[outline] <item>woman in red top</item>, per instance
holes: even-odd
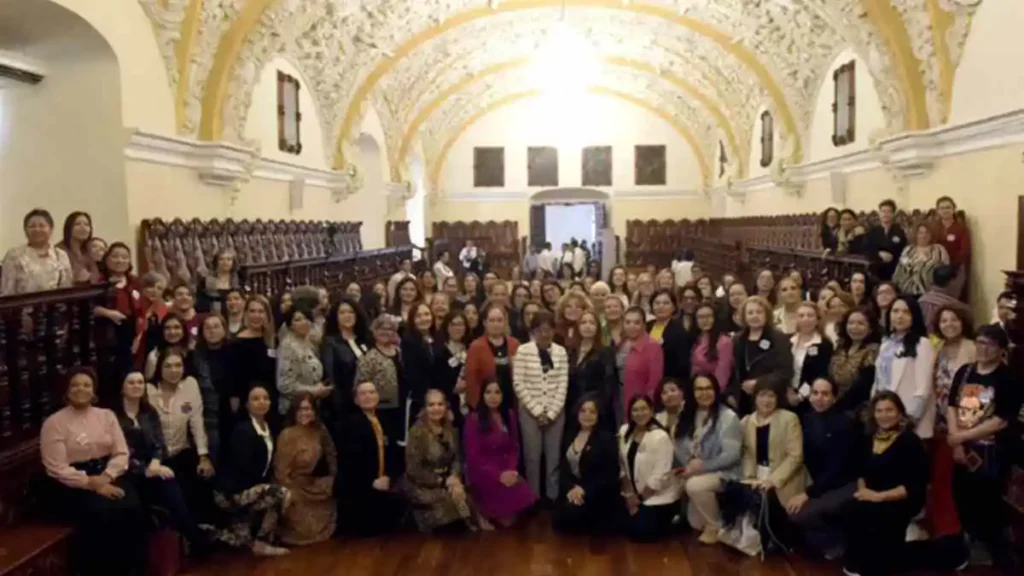
[[[109,283],[111,288],[104,306],[94,306],[93,315],[96,319],[96,344],[100,362],[99,394],[102,401],[111,401],[119,398],[121,380],[133,366],[132,348],[136,337],[137,318],[141,315],[140,294],[136,277],[132,273],[132,255],[128,246],[119,241],[110,245],[99,265],[101,281]]]
[[[515,395],[512,382],[512,370],[511,361],[518,349],[519,341],[513,337],[507,335],[508,329],[508,318],[506,309],[499,305],[489,305],[484,310],[483,316],[485,327],[484,334],[472,342],[469,347],[463,376],[467,405],[475,409],[481,394],[483,383],[488,380],[496,380],[502,391],[503,402],[514,403]]]
[[[968,277],[971,252],[971,244],[970,233],[965,223],[956,217],[956,202],[946,195],[937,200],[936,207],[938,218],[932,229],[932,237],[934,242],[943,246],[949,255],[949,262],[957,271],[957,275],[948,288],[949,295],[959,298],[963,295],[967,277]]]

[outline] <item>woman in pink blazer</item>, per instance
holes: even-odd
[[[623,387],[623,392],[619,408],[625,413],[625,408],[633,396],[642,395],[654,397],[658,384],[663,377],[664,365],[662,346],[646,334],[646,313],[639,307],[634,306],[628,309],[623,319],[623,339],[616,354],[616,361]]]

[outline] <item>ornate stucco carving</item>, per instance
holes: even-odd
[[[180,29],[189,0],[138,0],[144,12],[151,21],[159,50],[167,69],[169,86],[173,92],[179,81],[179,76],[175,46],[180,38]]]
[[[187,135],[195,135],[198,131],[202,110],[202,100],[206,85],[207,77],[213,64],[220,40],[244,4],[244,0],[204,0],[202,6],[194,45],[190,55],[187,96],[185,102],[185,116],[182,130]]]
[[[946,33],[946,42],[954,70],[958,67],[963,55],[963,51],[970,29],[970,25],[974,15],[983,0],[939,0],[940,9],[953,16],[953,22]]]

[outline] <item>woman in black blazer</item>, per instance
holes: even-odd
[[[464,415],[461,409],[464,404],[465,384],[463,377],[468,349],[468,326],[464,314],[459,311],[452,311],[445,316],[434,344],[433,363],[434,386],[445,394],[454,418],[454,426],[461,431]],[[460,389],[459,381],[463,382]]]
[[[580,399],[575,408],[573,433],[566,435],[559,468],[560,472],[559,492],[554,511],[554,527],[558,532],[578,534],[607,534],[613,529],[615,520],[619,516],[616,512],[621,506],[618,489],[619,462],[618,449],[615,436],[603,426],[598,396],[588,394]]]
[[[354,297],[345,294],[341,296],[338,302],[331,308],[326,317],[325,332],[320,348],[320,357],[323,367],[324,379],[333,389],[328,401],[322,405],[320,418],[330,430],[337,445],[340,438],[340,429],[351,415],[359,412],[353,401],[353,389],[358,360],[368,351],[373,341],[369,329],[369,322],[363,309]]]
[[[689,379],[690,371],[690,353],[696,336],[692,331],[692,323],[690,330],[686,329],[676,314],[678,309],[675,295],[669,289],[661,289],[656,291],[651,297],[651,309],[655,318],[647,323],[647,331],[651,338],[660,343],[662,347],[664,360],[664,377],[676,378],[683,382]]]
[[[404,321],[406,328],[401,340],[401,356],[405,375],[408,385],[408,405],[405,425],[407,429],[411,428],[424,404],[424,398],[426,391],[434,387],[434,329],[435,323],[433,313],[426,303],[420,302],[411,307],[407,317]]]
[[[248,416],[238,423],[222,453],[215,478],[219,484],[214,501],[228,516],[228,524],[214,533],[215,538],[231,546],[250,548],[255,554],[263,556],[278,556],[287,554],[288,550],[271,544],[275,539],[278,520],[283,514],[289,499],[289,490],[279,485],[271,483],[274,442],[273,435],[266,419],[272,405],[269,390],[262,384],[255,384],[249,389],[246,405]]]
[[[598,317],[594,311],[584,311],[578,321],[579,346],[570,350],[570,366],[569,387],[565,406],[572,407],[584,396],[592,396],[598,403],[601,428],[615,434],[614,405],[619,384],[614,350],[603,345]],[[573,418],[566,418],[565,438],[571,438],[570,434],[578,425]]]
[[[407,504],[398,487],[405,451],[397,445],[398,439],[386,435],[376,415],[379,396],[375,385],[371,382],[358,383],[355,389],[355,400],[361,412],[350,417],[345,432],[345,442],[340,446],[342,457],[339,462],[342,481],[342,493],[337,496],[344,512],[338,524],[347,526],[355,536],[373,536],[395,531],[401,524],[407,512]],[[382,443],[384,457],[382,462],[379,448]]]
[[[766,298],[759,296],[747,297],[742,307],[745,328],[734,337],[734,364],[733,375],[726,389],[726,403],[742,417],[753,412],[754,388],[761,382],[774,386],[783,386],[791,382],[794,372],[793,359],[789,340],[786,335],[773,329],[771,322],[773,311],[772,306]]]

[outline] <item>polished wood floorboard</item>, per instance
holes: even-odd
[[[293,550],[289,556],[270,559],[258,559],[240,552],[222,553],[188,572],[195,576],[586,576],[826,576],[842,575],[837,564],[817,563],[803,558],[774,556],[763,561],[744,556],[721,545],[710,547],[699,544],[694,535],[685,535],[657,544],[631,544],[623,538],[608,539],[565,537],[552,532],[547,515],[540,515],[513,529],[451,536],[408,534],[365,540],[336,540]],[[971,570],[971,576],[981,576],[986,573]]]

